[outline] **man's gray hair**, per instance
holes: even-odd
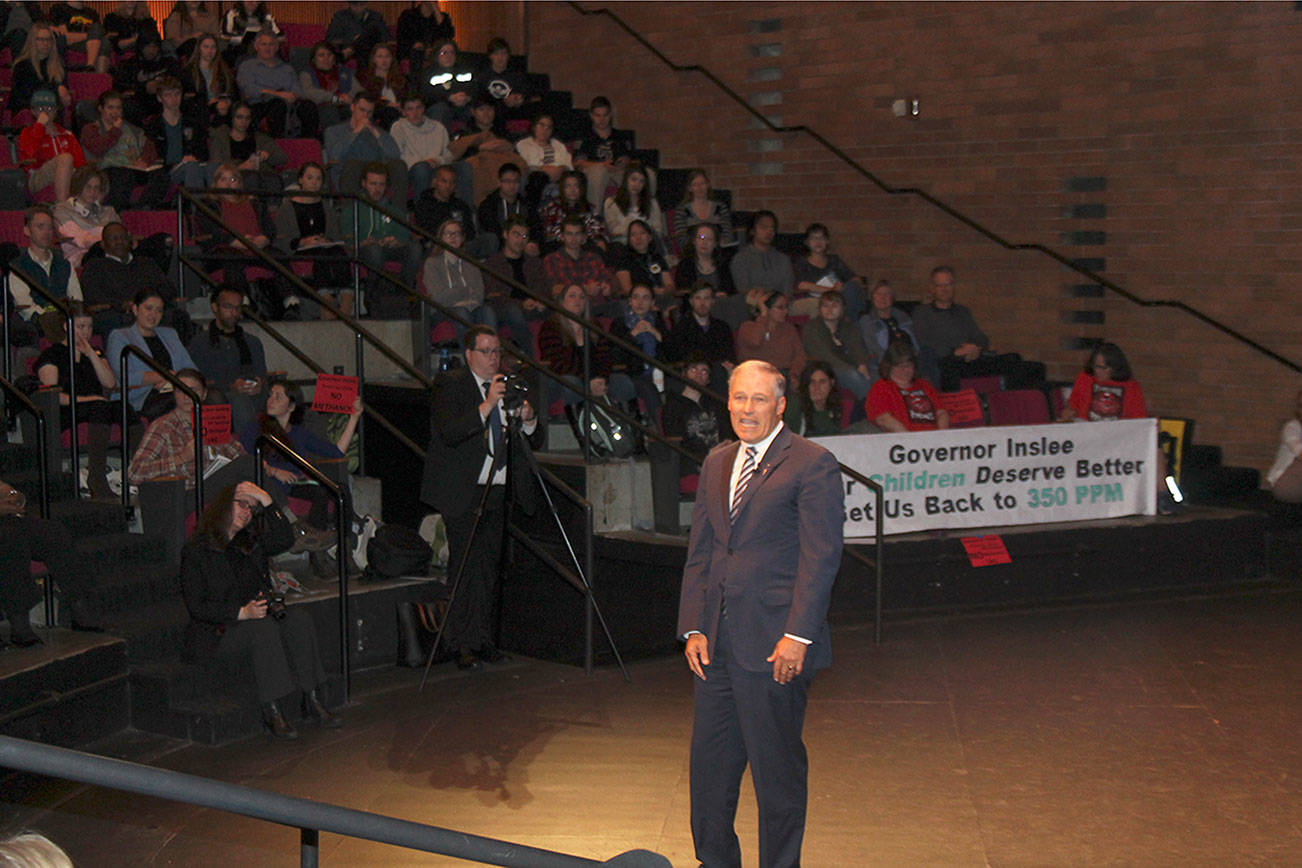
[[[729,392],[731,392],[733,382],[738,373],[744,368],[751,369],[757,369],[770,375],[774,381],[773,389],[775,398],[783,397],[785,392],[786,378],[779,368],[766,361],[758,360],[748,360],[734,367],[729,379]]]

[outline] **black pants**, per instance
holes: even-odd
[[[719,619],[719,635],[710,645],[710,665],[705,668],[706,680],[695,679],[694,714],[690,766],[691,820],[696,856],[705,868],[741,868],[740,845],[734,827],[742,775],[749,764],[756,793],[759,819],[759,865],[765,868],[799,865],[806,813],[808,761],[801,735],[811,675],[806,671],[784,686],[774,681],[771,670],[756,672],[744,669],[732,657],[725,616]]]
[[[85,576],[77,561],[70,533],[62,523],[33,516],[22,517],[0,516],[0,610],[7,616],[24,613],[40,599],[40,594],[30,572],[30,561],[43,561],[69,603],[76,601],[85,588]],[[36,504],[29,504],[29,508],[35,510]]]
[[[170,184],[170,175],[162,169],[147,171],[125,167],[111,167],[103,170],[109,179],[109,193],[105,201],[120,212],[132,209],[132,194],[136,187],[143,187],[139,201],[134,207],[138,210],[151,210],[160,207],[165,200]]]
[[[259,702],[263,704],[278,700],[296,690],[306,692],[315,689],[325,681],[325,673],[322,665],[314,626],[310,616],[299,607],[291,606],[282,621],[269,617],[239,622],[228,628],[218,643],[218,657],[247,658],[253,666]]]
[[[450,610],[444,635],[444,646],[455,651],[472,651],[494,643],[494,615],[505,521],[505,486],[491,486],[483,515],[470,548],[468,558]],[[477,488],[470,509],[456,517],[445,517],[449,547],[449,583],[454,579],[470,538],[475,519],[474,511],[483,488]]]
[[[291,110],[297,114],[301,129],[297,136],[303,138],[313,138],[317,136],[319,123],[316,105],[309,100],[297,99],[292,107],[281,98],[270,97],[251,106],[253,114],[253,123],[255,130],[265,117],[267,121],[267,132],[274,138],[284,138],[288,116]]]

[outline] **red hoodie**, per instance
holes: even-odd
[[[60,153],[71,153],[74,158],[74,167],[82,167],[86,162],[84,152],[77,138],[69,131],[54,123],[55,132],[52,137],[41,123],[34,123],[21,131],[18,142],[19,163],[28,168],[38,168]]]

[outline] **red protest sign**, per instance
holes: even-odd
[[[982,423],[984,419],[979,397],[974,389],[967,389],[956,392],[942,393],[940,396],[942,407],[949,413],[951,426],[966,425],[972,423]]]
[[[353,406],[358,396],[358,377],[320,373],[317,377],[312,409],[322,412],[352,414]]]
[[[1011,563],[1011,558],[1000,535],[989,535],[980,537],[965,537],[960,539],[968,555],[971,565],[975,567],[1006,563]]]
[[[232,411],[230,403],[218,405],[203,405],[201,409],[202,443],[206,445],[218,445],[228,443],[232,438]]]

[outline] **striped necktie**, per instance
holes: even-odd
[[[735,523],[744,495],[756,468],[755,456],[757,448],[747,445],[745,458],[735,486],[730,513],[730,525]]]

